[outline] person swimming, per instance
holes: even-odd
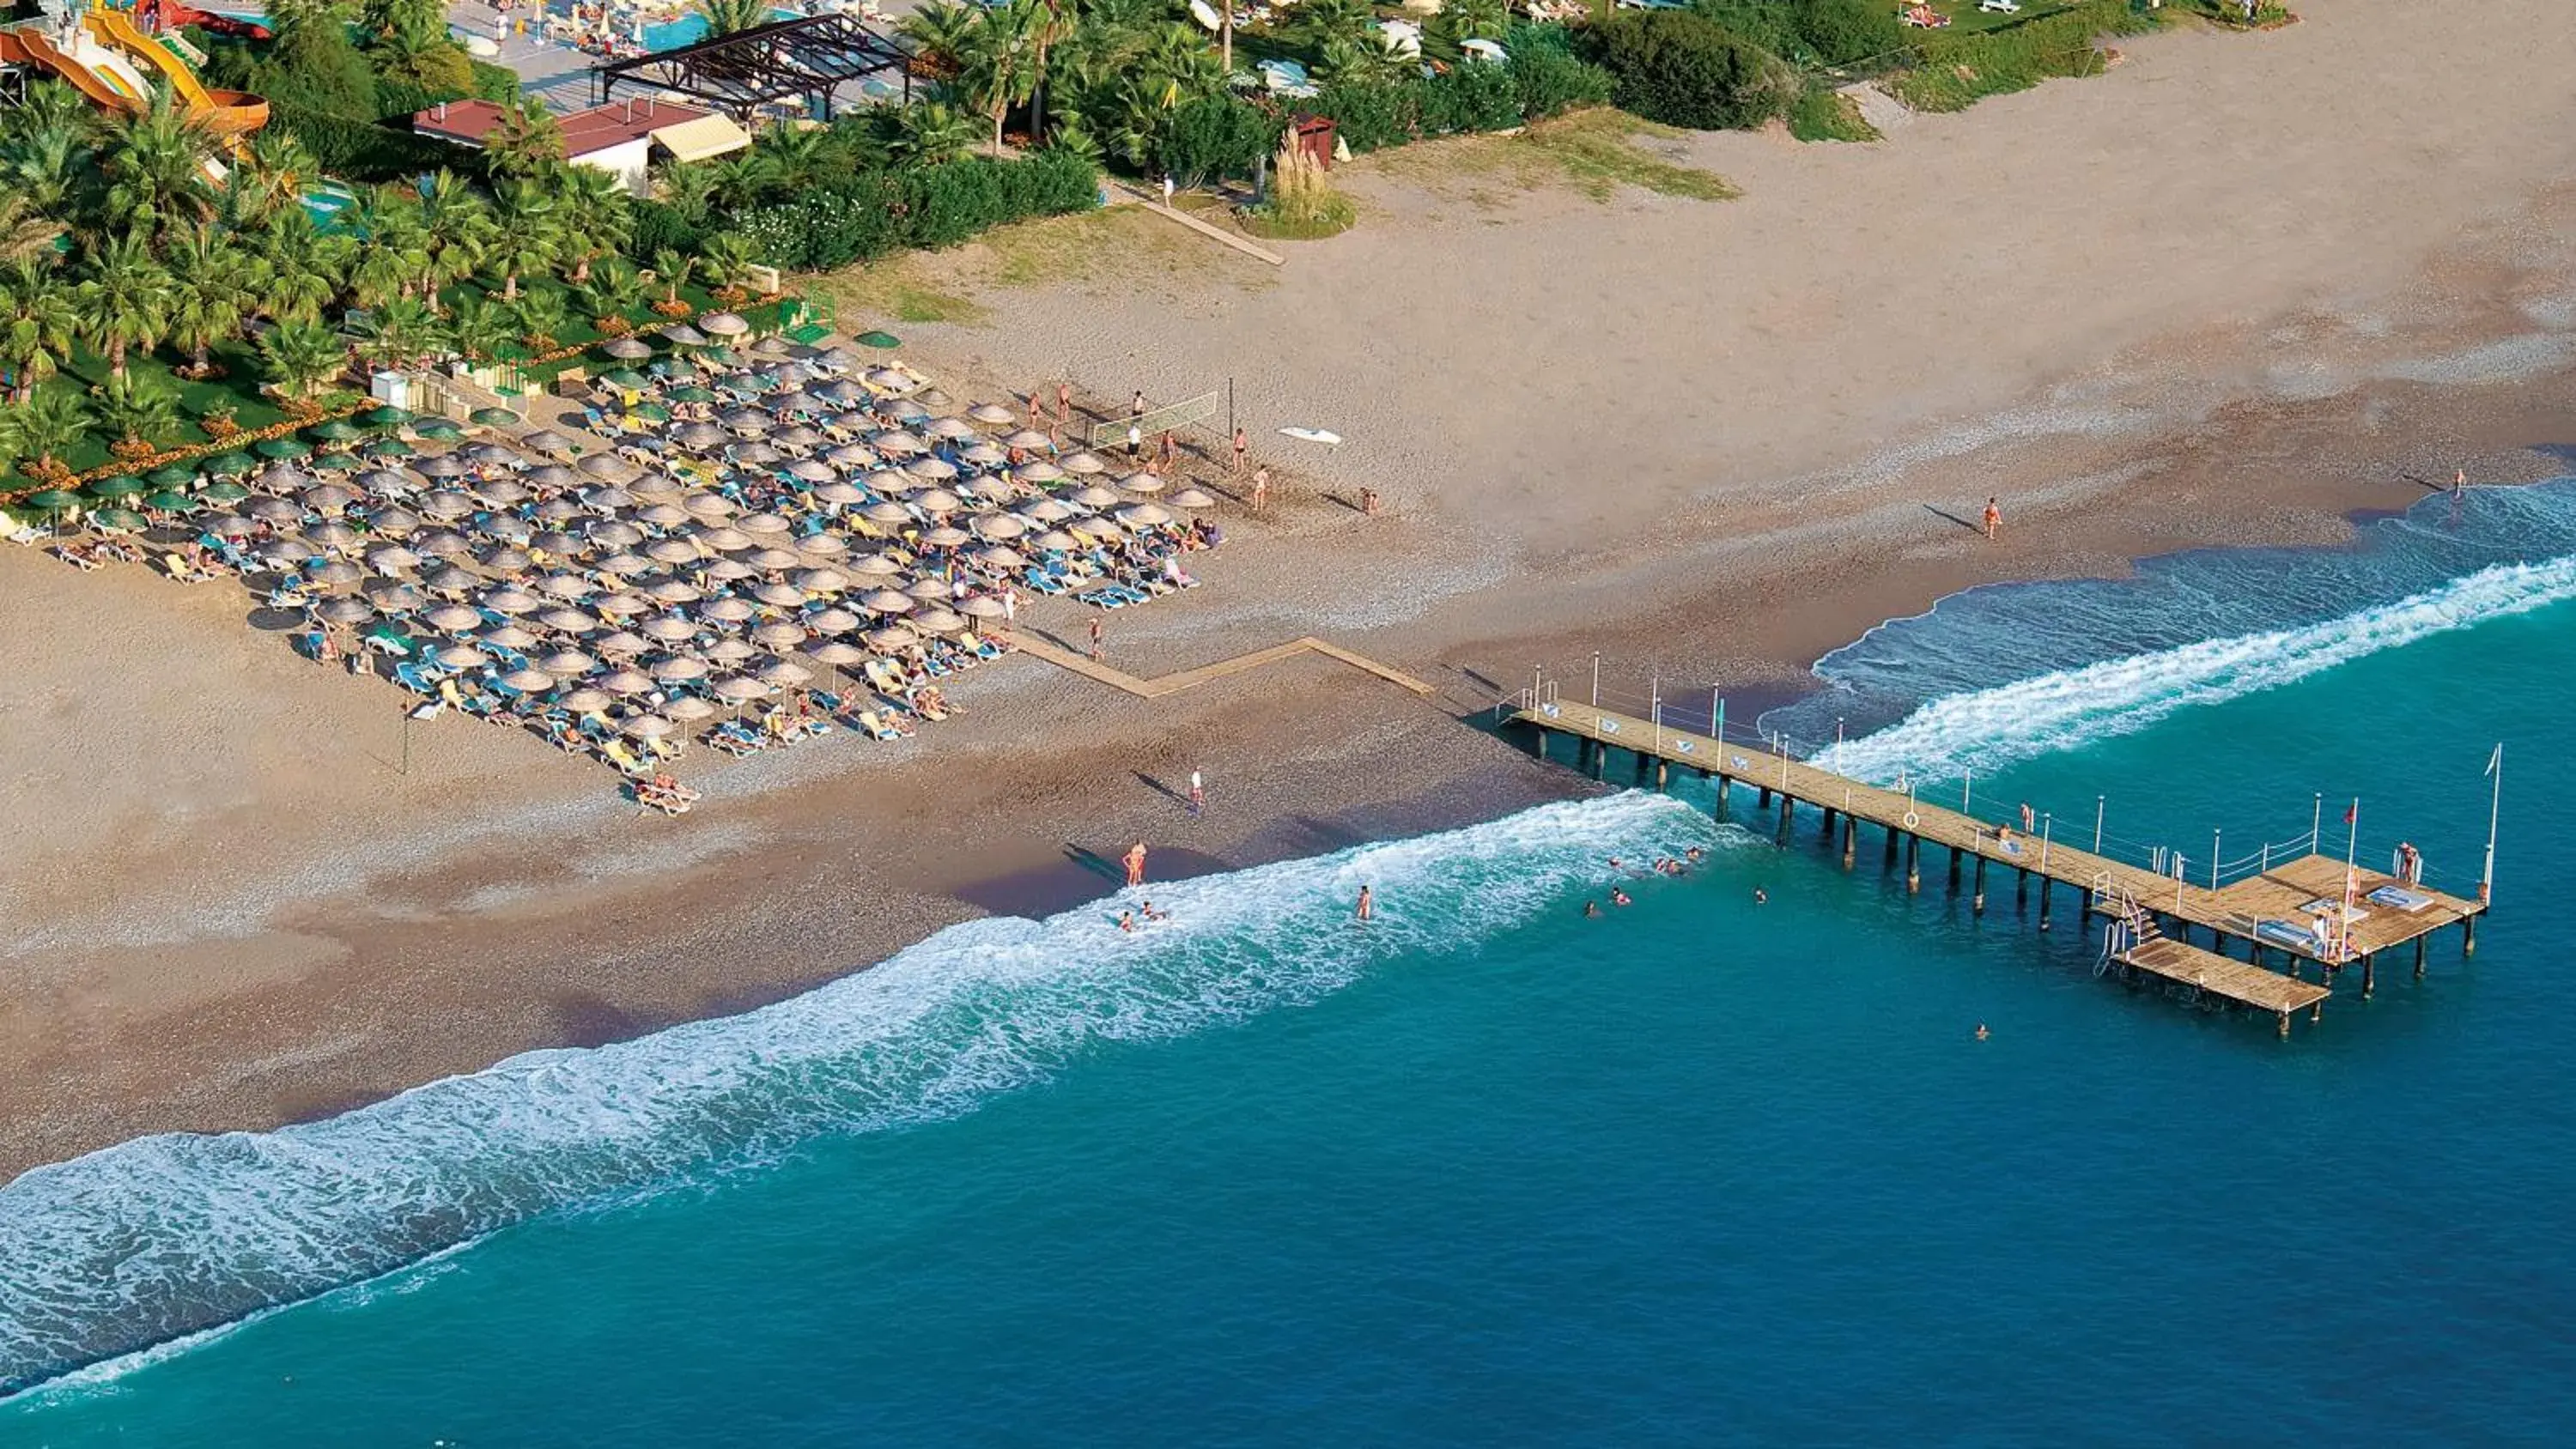
[[[1587,900],[1583,907],[1583,916],[1588,919],[1596,919],[1601,917],[1603,913],[1597,900]]]
[[[1611,894],[1612,905],[1624,907],[1632,903],[1631,897],[1622,889],[1614,888]]]
[[[1768,899],[1767,892],[1762,888],[1757,886],[1754,890],[1753,897],[1755,904],[1760,905],[1767,904]]]
[[[1990,1032],[1986,1024],[1981,1023],[1976,1027],[1975,1038],[1980,1041],[1989,1040]]]
[[[1150,900],[1142,901],[1141,912],[1144,920],[1151,922],[1169,920],[1169,912],[1157,909]]]
[[[1685,854],[1686,861],[1691,864],[1700,863],[1704,857],[1704,849],[1695,845],[1688,848]]]
[[[1133,911],[1122,911],[1118,918],[1118,926],[1122,931],[1132,933],[1136,930],[1136,919]]]

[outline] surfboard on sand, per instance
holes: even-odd
[[[1282,434],[1304,440],[1330,445],[1338,445],[1342,440],[1340,435],[1326,430],[1303,427],[1291,426],[1278,429]]]

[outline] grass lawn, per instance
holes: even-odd
[[[1551,184],[1571,186],[1598,202],[1608,202],[1623,185],[1666,196],[1706,201],[1732,200],[1741,193],[1720,175],[1681,163],[1676,151],[1688,133],[1607,108],[1573,112],[1528,126],[1518,134],[1446,138],[1373,153],[1369,161],[1395,175],[1438,188],[1481,177],[1500,180],[1524,189]]]

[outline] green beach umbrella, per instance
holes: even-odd
[[[647,385],[648,379],[631,369],[621,368],[602,374],[600,380],[610,385],[622,388],[640,388]]]
[[[705,354],[706,360],[719,366],[730,367],[740,366],[739,356],[730,348],[720,346],[709,349]]]
[[[149,491],[149,487],[142,479],[130,476],[121,475],[89,483],[82,491],[93,499],[114,501],[138,497]]]
[[[171,465],[157,469],[146,475],[147,480],[155,489],[170,490],[184,490],[193,486],[197,480],[196,474],[187,468]]]
[[[220,504],[238,502],[248,497],[251,490],[235,482],[218,481],[209,484],[200,491],[199,495],[204,501]]]
[[[143,500],[147,507],[166,512],[183,512],[195,506],[195,500],[175,491],[164,490],[153,493]]]
[[[44,490],[29,495],[23,500],[25,504],[47,514],[61,514],[81,507],[83,503],[81,496],[66,490],[57,488]]]
[[[452,420],[441,417],[421,419],[411,427],[414,435],[421,438],[439,440],[453,440],[462,436],[463,429]]]
[[[647,402],[638,404],[630,410],[632,416],[654,422],[668,422],[671,417],[670,409],[659,404]]]
[[[237,451],[227,451],[205,459],[200,466],[207,475],[217,477],[237,477],[248,473],[255,466],[255,461],[250,455]]]
[[[309,455],[312,451],[309,445],[291,437],[280,437],[261,440],[254,445],[253,451],[264,457],[283,460],[299,458]]]
[[[397,438],[385,438],[366,446],[363,451],[371,458],[396,458],[412,456],[416,450],[409,444]]]
[[[90,520],[93,527],[103,532],[130,533],[140,532],[149,526],[148,521],[140,514],[126,508],[109,508],[93,514]]]
[[[326,421],[308,430],[309,436],[325,442],[345,442],[355,440],[363,436],[363,431],[345,419],[335,418]]]
[[[345,472],[354,470],[360,461],[351,453],[334,451],[318,454],[309,460],[308,467],[316,472]]]
[[[879,330],[872,330],[859,335],[855,340],[862,345],[877,349],[892,350],[901,346],[900,339],[889,333]]]
[[[666,395],[672,401],[684,403],[712,403],[715,399],[715,393],[704,387],[692,384],[670,389]]]
[[[364,421],[372,427],[383,428],[401,427],[413,421],[413,414],[404,408],[384,404],[364,414]]]
[[[517,414],[505,409],[495,408],[480,408],[472,411],[468,419],[477,426],[494,427],[506,427],[515,426],[522,420]]]

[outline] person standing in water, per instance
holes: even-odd
[[[1358,895],[1356,917],[1359,922],[1366,923],[1373,919],[1373,892],[1371,887],[1363,885]]]

